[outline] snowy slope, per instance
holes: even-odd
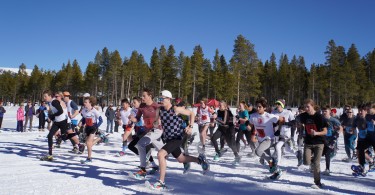
[[[16,107],[7,108],[3,123],[3,130],[0,134],[0,194],[130,194],[139,194],[158,193],[144,187],[144,181],[136,180],[128,177],[125,171],[136,171],[139,164],[138,157],[128,151],[125,157],[114,157],[115,153],[121,149],[121,133],[111,134],[109,143],[94,146],[93,157],[93,165],[81,165],[79,161],[86,158],[87,153],[80,155],[67,152],[71,149],[71,144],[67,142],[54,152],[55,162],[42,162],[36,156],[47,152],[47,143],[46,136],[49,132],[36,132],[38,119],[34,118],[34,131],[25,133],[14,132],[16,125]],[[267,168],[259,164],[258,159],[245,156],[251,150],[247,148],[241,152],[242,158],[240,165],[236,166],[231,165],[234,157],[231,152],[225,153],[220,162],[211,161],[211,171],[208,175],[202,176],[200,165],[192,164],[192,171],[186,175],[182,174],[184,167],[171,157],[167,163],[166,184],[174,189],[162,194],[248,194],[252,192],[263,194],[315,194],[319,193],[328,194],[358,194],[375,193],[375,173],[371,173],[365,178],[354,178],[351,174],[350,163],[340,162],[345,156],[342,135],[339,140],[339,150],[331,165],[332,176],[322,176],[322,181],[327,187],[323,190],[317,191],[309,188],[313,183],[313,178],[311,173],[296,168],[297,160],[292,154],[288,154],[282,159],[281,167],[288,172],[276,181],[267,180],[264,176],[269,175]],[[190,148],[191,155],[197,155],[198,136]],[[206,153],[208,159],[212,159],[215,153],[212,146],[207,146]],[[104,122],[100,129],[105,129],[106,125],[104,113],[102,113]],[[150,181],[154,182],[159,176],[150,176]],[[324,157],[321,163],[321,170],[325,169]],[[197,131],[196,124],[193,131]]]

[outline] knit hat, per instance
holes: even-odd
[[[283,99],[279,99],[274,103],[276,104],[280,104],[283,109],[285,106],[285,100]]]

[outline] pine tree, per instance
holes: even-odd
[[[256,97],[260,94],[260,90],[259,73],[258,58],[256,53],[254,49],[254,44],[251,43],[240,34],[235,41],[233,52],[233,55],[230,61],[230,65],[232,66],[234,74],[236,78],[237,87],[236,85],[237,93],[237,104],[240,100],[240,98],[245,99],[248,97]]]
[[[155,49],[153,50],[150,62],[151,76],[151,87],[155,93],[159,93],[161,90],[162,73],[161,64],[157,48],[153,48]]]
[[[222,65],[221,64],[220,57],[218,49],[216,49],[214,58],[213,63],[213,68],[212,83],[212,87],[214,91],[214,98],[217,99],[222,99],[224,95],[224,83],[225,83]]]
[[[42,92],[40,91],[42,90],[39,85],[39,79],[42,75],[42,74],[37,65],[35,65],[31,73],[28,84],[28,88],[27,93],[31,95],[31,100],[34,102],[39,99]]]
[[[72,68],[71,77],[72,81],[71,92],[72,98],[76,97],[77,94],[83,90],[83,75],[81,69],[77,60],[75,58],[72,65]],[[75,99],[76,101],[79,99]]]
[[[191,55],[191,60],[193,79],[193,92],[192,101],[193,105],[196,101],[198,97],[199,99],[203,97],[203,93],[204,89],[203,90],[204,79],[205,73],[204,75],[203,68],[204,56],[202,48],[199,44],[198,46],[195,46],[193,53],[192,57]]]
[[[193,78],[192,69],[191,60],[189,57],[185,57],[183,61],[182,75],[181,80],[181,87],[182,95],[183,99],[187,102],[189,97],[192,93],[192,86]]]

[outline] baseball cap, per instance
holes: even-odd
[[[70,96],[70,93],[68,91],[64,91],[63,94],[63,96]]]
[[[171,92],[167,90],[163,90],[161,93],[161,97],[162,96],[173,99]]]
[[[88,93],[86,93],[82,96],[85,97],[90,97],[90,94]]]

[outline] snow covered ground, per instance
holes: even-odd
[[[130,194],[140,194],[161,193],[150,190],[144,187],[144,181],[132,179],[126,175],[126,171],[136,171],[139,164],[138,157],[128,151],[124,157],[115,157],[116,152],[120,150],[122,144],[120,136],[122,132],[111,134],[109,143],[94,146],[92,165],[81,165],[80,160],[85,159],[87,154],[80,155],[69,153],[71,146],[70,142],[63,143],[62,147],[54,150],[55,161],[51,162],[40,161],[36,156],[47,152],[47,143],[46,136],[48,132],[37,132],[38,119],[34,117],[33,132],[20,133],[15,132],[16,124],[16,107],[6,107],[7,112],[4,117],[2,132],[0,134],[0,194]],[[319,193],[326,194],[375,194],[375,173],[370,173],[366,178],[354,178],[351,174],[350,165],[356,163],[345,163],[340,160],[345,157],[342,135],[339,140],[339,150],[331,165],[332,176],[322,176],[322,181],[326,186],[324,190],[314,190],[309,187],[313,184],[313,174],[296,168],[297,161],[294,155],[287,153],[281,163],[281,167],[287,171],[279,180],[275,181],[268,180],[264,177],[269,174],[268,170],[258,162],[258,158],[252,158],[245,156],[250,150],[250,147],[239,153],[243,156],[240,164],[236,166],[232,165],[234,155],[230,152],[225,153],[219,162],[212,161],[215,152],[212,146],[207,146],[206,153],[211,165],[211,171],[206,175],[201,175],[201,166],[192,163],[192,169],[189,174],[183,175],[183,165],[178,163],[173,157],[168,159],[167,166],[166,184],[174,189],[172,191],[162,192],[164,194],[247,194],[254,192],[261,194],[315,194]],[[197,150],[198,136],[190,147],[191,155],[198,155]],[[153,182],[158,178],[158,174],[148,177]],[[104,113],[102,113],[104,122],[100,129],[105,129],[106,125]],[[321,169],[325,169],[324,157],[322,158]],[[196,124],[193,131],[197,131]]]

